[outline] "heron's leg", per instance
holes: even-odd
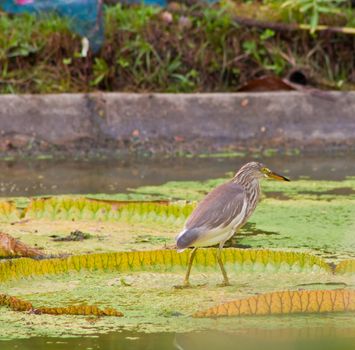
[[[189,257],[189,261],[187,271],[185,277],[183,286],[187,287],[190,286],[189,279],[190,274],[192,266],[193,261],[196,254],[197,248],[196,246],[191,252]]]
[[[217,260],[221,270],[224,280],[221,286],[228,286],[232,285],[230,283],[225,269],[221,258],[221,253],[223,248],[224,242],[221,242],[217,251]]]

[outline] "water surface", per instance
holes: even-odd
[[[252,156],[244,158],[183,158],[167,159],[158,161],[153,159],[139,160],[93,160],[89,161],[61,160],[15,161],[0,161],[0,196],[4,197],[11,196],[27,196],[51,194],[64,194],[109,193],[126,192],[128,188],[134,188],[147,185],[159,185],[168,181],[191,180],[204,180],[223,177],[229,172],[233,173],[242,165],[248,161],[254,160]],[[304,176],[319,180],[341,180],[348,176],[355,176],[355,154],[341,155],[299,156],[288,157],[284,156],[266,157],[258,159],[274,170],[288,175],[292,180]]]
[[[189,180],[204,180],[223,177],[228,173],[234,172],[243,164],[253,158],[178,158],[159,161],[153,160],[114,160],[78,161],[70,160],[4,161],[0,162],[0,196],[29,196],[49,194],[58,194],[113,193],[126,192],[128,188],[134,188],[147,185],[160,185],[168,181]],[[337,328],[330,322],[328,326],[314,327],[311,320],[304,328],[287,328],[269,331],[254,329],[245,329],[244,333],[196,332],[182,334],[166,333],[154,333],[148,334],[129,331],[119,331],[108,334],[87,336],[78,338],[61,338],[39,337],[0,342],[0,350],[20,349],[53,350],[79,349],[132,350],[148,349],[161,350],[176,349],[187,350],[200,348],[205,350],[226,349],[272,349],[279,350],[295,349],[349,350],[354,348],[355,340],[355,328]],[[348,176],[355,176],[355,154],[349,155],[333,155],[282,157],[278,156],[261,159],[267,166],[294,179],[305,177],[318,180],[342,180]]]
[[[306,328],[302,331],[298,329],[285,329],[277,331],[266,332],[262,330],[246,331],[242,334],[207,331],[176,334],[172,333],[141,333],[125,331],[79,338],[35,338],[4,342],[0,342],[1,350],[69,350],[73,349],[80,350],[100,349],[107,350],[196,350],[200,349],[207,350],[234,350],[238,349],[249,350],[348,350],[354,349],[355,335],[355,329],[349,330],[349,334],[345,336],[338,334],[334,328],[329,327],[322,330],[315,328]]]

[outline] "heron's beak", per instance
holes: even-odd
[[[268,177],[279,181],[290,181],[289,179],[283,176],[278,174],[271,171],[271,172],[267,174]]]

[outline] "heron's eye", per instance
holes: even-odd
[[[268,175],[266,174],[270,174],[271,171],[267,168],[265,167],[264,166],[261,170],[262,173]]]

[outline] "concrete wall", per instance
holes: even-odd
[[[8,149],[21,149],[35,144],[45,149],[53,146],[73,150],[83,147],[126,148],[139,144],[141,149],[145,148],[171,151],[177,147],[199,151],[242,148],[259,146],[266,147],[295,147],[321,150],[325,148],[355,148],[355,92],[344,93],[336,92],[312,93],[290,92],[269,93],[177,94],[134,94],[126,93],[33,95],[0,95],[0,147],[4,152]]]

